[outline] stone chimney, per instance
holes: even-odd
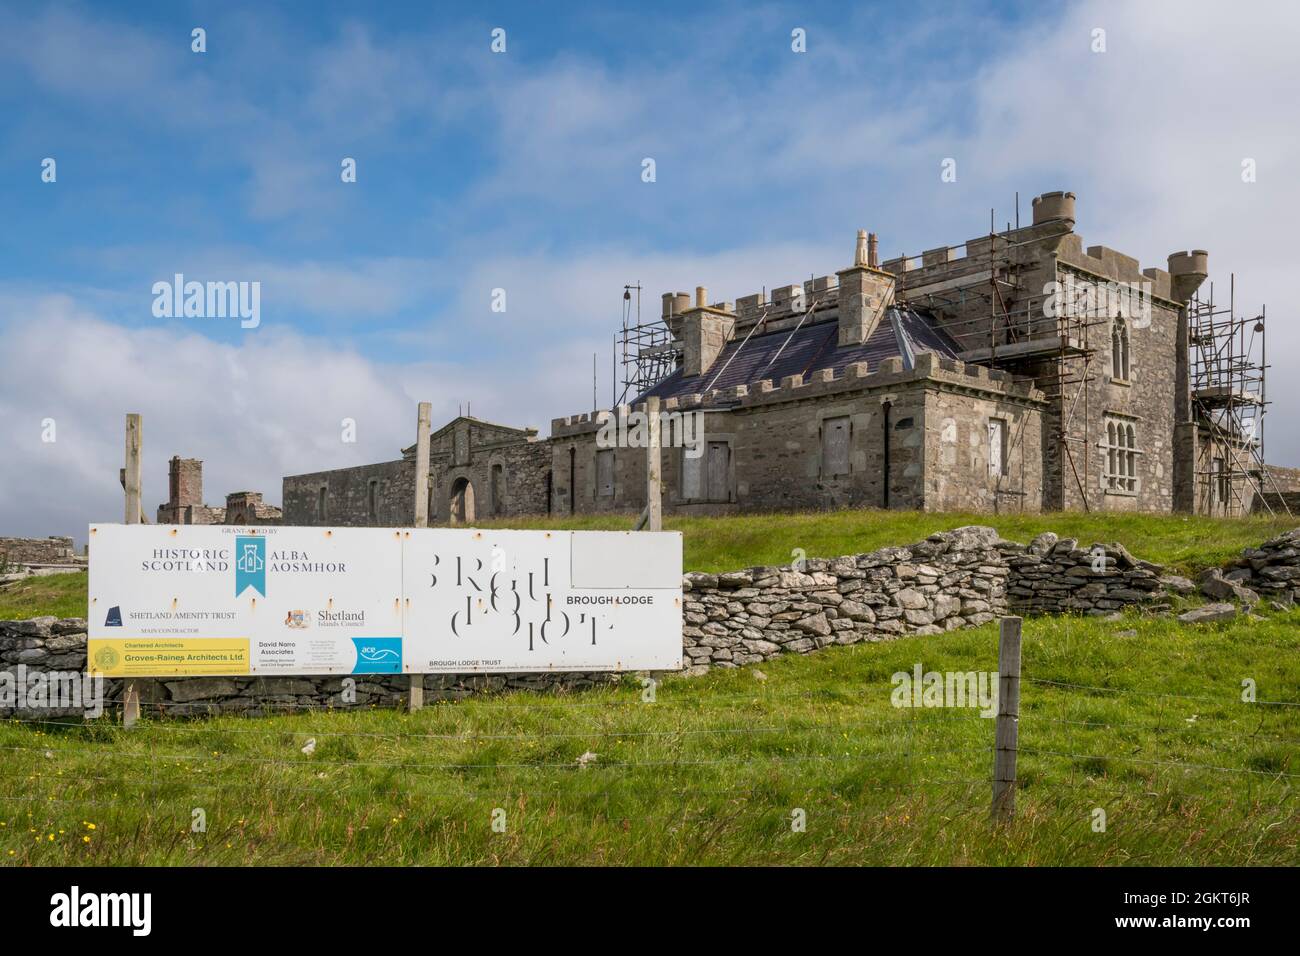
[[[727,343],[733,336],[737,316],[727,308],[728,303],[707,304],[707,289],[703,286],[696,286],[696,306],[682,313],[681,326],[681,337],[683,344],[683,377],[698,376],[708,372]]]
[[[838,314],[839,318],[838,343],[839,347],[861,344],[870,336],[894,299],[895,278],[892,274],[879,269],[877,262],[878,241],[876,235],[859,230],[853,266],[837,273],[839,284]]]
[[[662,319],[675,338],[680,338],[681,333],[682,315],[690,309],[690,296],[684,292],[670,292],[662,294]]]

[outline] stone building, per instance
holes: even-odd
[[[243,491],[227,495],[225,508],[204,505],[202,481],[202,461],[197,459],[183,459],[175,455],[169,462],[169,500],[157,508],[157,524],[210,524],[249,525],[279,524],[282,516],[280,508],[263,502],[261,492]]]
[[[650,397],[662,402],[664,510],[681,514],[855,506],[904,509],[1003,512],[1054,510],[1244,513],[1255,503],[1250,493],[1229,495],[1201,461],[1237,460],[1251,439],[1209,419],[1190,378],[1189,304],[1209,271],[1204,250],[1174,252],[1164,268],[1142,268],[1136,259],[1103,246],[1087,246],[1075,230],[1076,196],[1059,191],[1034,198],[1030,224],[879,263],[876,238],[860,232],[852,264],[836,273],[730,301],[709,302],[706,289],[663,295],[661,358],[671,356],[672,368],[626,406],[553,420],[550,436],[461,416],[435,434],[430,453],[430,523],[465,523],[496,515],[638,512],[645,506],[645,443],[634,419]],[[414,448],[395,461],[284,478],[284,509],[287,524],[402,525],[413,520]]]
[[[513,428],[462,415],[431,434],[428,511],[431,524],[463,524],[483,517],[546,513],[550,497],[550,442],[538,442],[535,428]],[[388,526],[410,525],[414,518],[415,445],[402,450],[402,458],[388,462],[287,477],[283,481],[283,501],[287,525]]]

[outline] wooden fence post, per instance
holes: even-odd
[[[129,412],[126,416],[124,485],[125,499],[125,524],[138,525],[141,517],[142,453],[142,428],[141,415]],[[124,682],[123,701],[123,727],[128,730],[135,725],[140,715],[140,686],[142,679],[130,678]]]
[[[994,770],[992,792],[992,814],[996,821],[1009,822],[1015,815],[1015,799],[1020,691],[1022,618],[1018,617],[1004,617],[1000,620],[998,685],[998,710],[996,720]]]
[[[647,525],[649,531],[662,531],[662,501],[660,435],[660,399],[656,396],[647,398],[646,409],[648,429],[647,458]]]
[[[429,466],[431,420],[431,402],[419,402],[417,414],[417,440],[416,444],[414,522],[415,528],[425,528],[428,524]],[[422,709],[424,702],[424,674],[410,673],[408,677],[408,712],[414,713]]]

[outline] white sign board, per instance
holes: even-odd
[[[110,676],[179,675],[398,673],[401,668],[401,534],[391,529],[277,527],[97,525],[90,529],[88,669]]]
[[[193,526],[96,525],[90,529],[89,670],[109,676],[436,673],[663,670],[681,667],[681,537],[679,533]]]
[[[475,530],[447,529],[406,532],[403,562],[405,668],[412,673],[471,673],[475,672],[668,670],[680,668],[682,643],[681,538],[679,533]]]

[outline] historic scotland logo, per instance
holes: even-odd
[[[246,589],[251,587],[264,597],[266,596],[266,541],[264,537],[250,536],[238,536],[236,540],[236,578],[235,583],[236,597],[240,597]]]

